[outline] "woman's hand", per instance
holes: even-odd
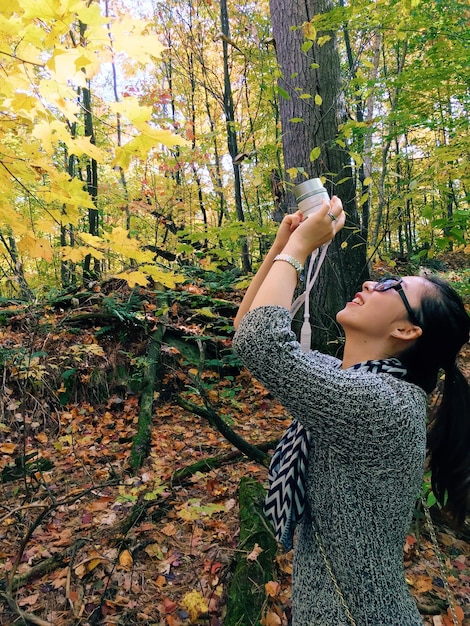
[[[309,254],[322,245],[332,240],[337,233],[343,228],[346,218],[341,201],[337,196],[333,196],[329,202],[324,201],[321,208],[297,224],[288,239],[282,252],[293,256],[302,263],[304,263]]]
[[[335,235],[344,225],[345,217],[341,202],[338,197],[333,197],[330,202],[324,202],[322,207],[318,211],[306,218],[298,211],[285,216],[280,225],[274,242],[257,273],[246,292],[234,321],[236,329],[248,309],[268,304],[275,304],[289,308],[297,282],[297,273],[290,263],[274,263],[275,256],[282,252],[291,255],[300,262],[304,264],[309,254],[324,243],[331,241]]]
[[[304,219],[303,214],[299,211],[294,212],[296,213],[286,215],[283,219],[279,227],[272,247],[278,252],[281,252],[289,240],[290,236],[294,232]]]

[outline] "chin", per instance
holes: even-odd
[[[336,315],[336,321],[342,326],[343,326],[343,322],[345,319],[346,318],[347,319],[346,307],[345,307],[339,311]]]
[[[336,319],[337,323],[341,325],[343,329],[348,326],[354,325],[359,321],[355,313],[354,309],[359,307],[355,303],[348,302],[344,308],[339,311],[336,315]]]

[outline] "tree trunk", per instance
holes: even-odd
[[[88,157],[86,167],[86,178],[87,190],[93,203],[96,207],[88,210],[89,232],[91,235],[98,236],[99,226],[99,214],[97,206],[98,192],[98,165],[95,159]],[[91,92],[89,87],[82,88],[82,94],[84,117],[84,133],[85,137],[90,137],[90,144],[96,144],[91,103]],[[93,259],[93,270],[92,267],[92,255],[87,255],[84,262],[83,273],[84,280],[96,279],[100,277],[101,272],[99,259]],[[80,38],[84,39],[85,32],[88,26],[80,22],[79,26],[80,32]]]
[[[15,239],[9,228],[10,232],[6,238],[0,230],[0,240],[3,244],[10,258],[8,262],[11,272],[16,278],[20,292],[21,297],[25,300],[30,301],[34,301],[34,295],[29,287],[25,277],[23,265],[19,257]]]
[[[340,62],[334,33],[328,33],[330,39],[322,45],[313,44],[309,51],[302,50],[304,32],[301,26],[311,20],[315,14],[325,12],[333,8],[332,0],[306,0],[302,2],[291,2],[287,0],[271,0],[270,7],[278,61],[283,76],[278,83],[281,89],[280,108],[283,137],[284,164],[286,171],[297,167],[297,174],[291,182],[298,183],[305,179],[304,172],[310,177],[325,176],[327,189],[341,198],[347,215],[346,226],[330,245],[328,255],[312,295],[312,305],[315,346],[329,352],[338,334],[334,316],[354,294],[359,284],[368,277],[365,242],[360,236],[360,227],[355,198],[355,186],[350,155],[335,142],[339,126],[347,117],[341,89]],[[311,153],[314,148],[320,148],[319,157],[312,162]],[[305,94],[312,96],[301,98]]]
[[[235,119],[233,98],[230,78],[228,58],[228,41],[230,41],[230,36],[228,12],[226,0],[221,0],[220,4],[220,8],[223,54],[224,80],[224,110],[226,121],[228,150],[232,160],[234,176],[234,186],[236,210],[238,219],[243,222],[244,218],[241,189],[240,165],[234,162],[238,153],[237,136],[235,126]],[[251,267],[247,240],[244,236],[241,240],[242,256],[242,268],[245,273],[250,273]]]

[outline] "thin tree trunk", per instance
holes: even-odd
[[[98,194],[98,167],[96,159],[88,157],[86,167],[86,181],[88,193],[96,207],[88,210],[89,232],[91,235],[98,236],[99,232],[99,214],[97,206]],[[82,93],[84,117],[84,136],[90,138],[90,143],[96,145],[94,130],[91,102],[91,93],[88,82],[88,87],[82,89]],[[91,268],[92,255],[87,255],[84,262],[83,274],[84,280],[96,279],[100,277],[101,271],[99,259],[93,258],[93,271]],[[83,41],[87,26],[80,21],[79,27],[80,33],[80,37]]]
[[[391,122],[386,132],[389,138],[384,143],[382,148],[381,173],[378,189],[379,195],[379,201],[377,211],[374,231],[371,244],[375,249],[379,239],[379,235],[383,219],[383,213],[386,202],[385,183],[388,170],[388,156],[394,133],[395,132]],[[405,62],[408,49],[406,40],[399,55],[398,54],[396,75],[399,77],[404,69]],[[400,87],[398,85],[390,96],[390,114],[393,113],[397,105],[400,91]]]
[[[227,4],[226,0],[220,0],[220,11],[222,38],[224,78],[224,110],[226,121],[228,150],[232,160],[234,179],[234,192],[237,217],[241,222],[245,221],[242,200],[241,186],[240,167],[235,161],[238,151],[233,98],[229,69],[228,50],[228,41],[230,41],[230,34]],[[251,270],[251,265],[246,237],[242,237],[241,242],[241,258],[243,271],[248,274]]]
[[[6,238],[0,230],[0,240],[3,244],[10,258],[9,260],[9,264],[12,273],[17,279],[21,297],[25,300],[30,301],[34,301],[34,295],[29,286],[24,275],[23,265],[19,257],[15,239],[10,232]]]

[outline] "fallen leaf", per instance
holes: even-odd
[[[457,605],[456,605],[452,608],[454,608],[455,616],[457,619],[459,624],[462,624],[464,617],[464,613],[461,607]],[[447,610],[447,615],[451,622],[451,626],[453,625],[453,620],[452,611],[450,607]]]
[[[162,602],[165,614],[166,613],[170,613],[174,612],[177,608],[178,604],[167,597],[164,597]]]
[[[39,593],[36,593],[23,598],[22,598],[17,602],[19,606],[26,606],[24,605],[30,606],[34,605],[37,601],[39,597]]]
[[[280,584],[278,582],[274,581],[270,581],[265,584],[265,590],[267,595],[271,597],[273,597],[277,596],[281,588]]]
[[[161,588],[165,586],[167,582],[165,576],[161,575],[160,574],[155,582],[155,584],[160,588]]]
[[[125,550],[120,553],[119,558],[119,564],[123,567],[127,569],[131,568],[133,564],[133,560],[132,556],[128,550]]]
[[[262,618],[260,622],[261,626],[280,626],[282,622],[281,623],[281,618],[273,611],[268,611],[264,617]]]
[[[255,545],[252,551],[252,552],[247,555],[247,560],[254,561],[256,561],[263,550],[256,542]]]
[[[415,590],[419,593],[425,593],[431,591],[433,587],[433,581],[431,577],[425,576],[419,576],[414,583]]]
[[[167,536],[173,536],[177,533],[177,529],[174,523],[167,523],[161,530],[161,532]]]
[[[208,606],[206,601],[202,595],[197,590],[193,590],[185,595],[182,600],[181,604],[187,611],[190,617],[192,623],[198,619],[200,615],[208,612]]]

